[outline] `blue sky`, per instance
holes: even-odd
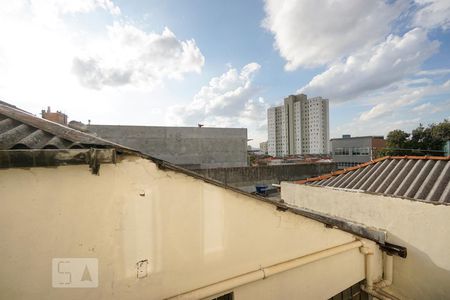
[[[0,99],[14,104],[36,114],[47,106],[66,112],[71,120],[101,124],[119,124],[195,126],[200,123],[210,126],[248,127],[253,147],[267,138],[266,108],[281,102],[287,95],[299,92],[330,98],[330,125],[331,137],[347,134],[357,135],[384,134],[393,129],[411,130],[420,123],[438,122],[450,117],[450,0],[385,1],[341,0],[192,1],[36,0],[0,1]]]

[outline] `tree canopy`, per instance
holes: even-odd
[[[386,149],[380,154],[385,155],[441,155],[443,149],[444,143],[450,140],[450,122],[446,118],[443,122],[436,124],[429,124],[426,128],[421,124],[411,132],[411,134],[398,129],[389,132],[386,141]]]

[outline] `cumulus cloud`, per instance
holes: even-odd
[[[390,32],[391,24],[401,13],[405,6],[403,1],[389,2],[382,0],[373,0],[369,1],[359,0],[286,0],[282,1],[276,0],[265,0],[266,17],[262,25],[274,34],[275,46],[287,63],[285,67],[289,71],[304,66],[314,66],[326,64],[347,56],[355,51],[372,45],[383,40]]]
[[[435,84],[431,81],[424,80],[422,86],[416,86],[416,80],[406,80],[392,89],[386,89],[380,92],[377,96],[372,97],[371,102],[376,103],[372,108],[367,111],[361,113],[359,117],[359,121],[371,121],[391,115],[406,107],[409,107],[425,97],[437,95],[446,95],[450,94],[450,80],[441,84]],[[413,107],[411,110],[412,113],[424,113],[427,109],[429,113],[437,112],[440,108],[431,107],[430,103]]]
[[[87,88],[100,89],[105,86],[138,85],[152,86],[160,83],[164,78],[181,79],[185,73],[200,73],[205,61],[204,57],[194,40],[179,41],[174,33],[167,28],[160,34],[154,33],[147,33],[132,25],[117,23],[108,27],[108,39],[96,49],[87,49],[87,54],[74,57],[72,71],[78,77],[81,84]]]
[[[416,27],[402,36],[389,35],[385,41],[371,48],[359,51],[349,57],[342,62],[338,62],[333,64],[324,72],[316,76],[305,86],[298,91],[309,94],[325,96],[336,101],[348,101],[367,92],[375,90],[389,85],[417,72],[422,63],[437,51],[439,44],[437,41],[430,41],[425,30]]]
[[[424,88],[407,88],[398,90],[394,92],[389,93],[385,93],[375,101],[380,102],[374,106],[369,110],[360,114],[359,120],[363,121],[367,121],[375,119],[386,115],[392,113],[397,109],[414,103],[420,99],[425,95],[429,88],[422,87]]]
[[[387,135],[389,131],[397,129],[403,129],[410,133],[412,129],[418,126],[422,119],[415,117],[405,116],[402,118],[388,118],[390,119],[385,118],[372,120],[371,122],[362,122],[358,120],[352,122],[348,122],[331,130],[335,131],[331,133],[331,137],[339,137],[343,134],[350,134],[354,136],[381,135]]]
[[[114,15],[120,14],[120,8],[114,4],[111,0],[79,0],[75,1],[71,0],[31,0],[31,8],[37,13],[57,13],[61,14],[76,13],[85,13],[93,11],[97,9],[103,9],[109,12]]]
[[[413,19],[413,25],[418,26],[431,29],[432,28],[440,27],[445,30],[448,30],[450,27],[450,1],[446,0],[414,0],[419,5],[420,9],[416,13]]]
[[[427,102],[420,105],[416,106],[411,109],[412,111],[412,112],[420,114],[429,113],[435,113],[439,111],[439,107],[430,103],[431,102]]]
[[[416,73],[417,76],[442,76],[450,74],[450,69],[432,69],[430,70],[423,70]]]
[[[408,131],[416,127],[420,123],[425,123],[436,122],[434,115],[444,113],[450,109],[450,101],[446,101],[432,102],[436,97],[449,99],[450,93],[450,80],[441,84],[437,84],[424,78],[420,87],[417,86],[417,80],[405,80],[397,83],[389,87],[377,92],[377,94],[359,99],[359,103],[370,107],[346,123],[331,127],[331,135],[334,137],[349,133],[353,135],[379,135],[386,134],[390,131],[398,128]],[[422,104],[416,104],[424,100],[422,99],[429,99]]]
[[[263,98],[257,96],[258,88],[253,85],[253,78],[260,68],[259,64],[253,62],[246,65],[239,71],[233,67],[220,76],[212,78],[207,86],[203,86],[188,105],[171,107],[168,118],[179,125],[197,125],[197,123],[201,123],[207,126],[232,127],[247,127],[252,135],[260,134],[266,125],[266,112],[268,105]]]

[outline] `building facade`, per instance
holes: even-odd
[[[268,109],[268,154],[274,156],[282,156],[300,154],[325,154],[329,152],[328,148],[329,132],[329,101],[321,97],[309,98],[303,94],[291,95],[284,99],[284,104],[276,107],[272,107]]]
[[[260,151],[264,153],[265,154],[269,153],[268,152],[268,143],[266,140],[265,142],[261,142],[260,145]]]
[[[343,135],[342,138],[337,138],[331,139],[331,148],[333,160],[337,163],[337,167],[341,169],[355,166],[362,163],[367,162],[375,158],[377,151],[385,147],[385,140],[383,136],[372,136],[352,137],[349,135]]]
[[[67,125],[68,118],[66,114],[65,114],[60,111],[52,112],[50,106],[46,109],[48,110],[42,110],[41,113],[42,118],[43,118],[50,121],[58,123],[63,125]]]

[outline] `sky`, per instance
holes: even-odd
[[[177,126],[195,126],[199,123],[209,127],[246,127],[252,147],[267,139],[267,107],[278,105],[290,94],[305,93],[310,97],[321,96],[330,100],[330,137],[338,137],[343,134],[360,135],[385,135],[392,129],[411,130],[419,125],[440,122],[450,117],[450,0],[259,0],[192,0],[188,1],[174,0],[0,0],[0,99],[37,115],[48,106],[66,113],[70,120],[100,124]]]

